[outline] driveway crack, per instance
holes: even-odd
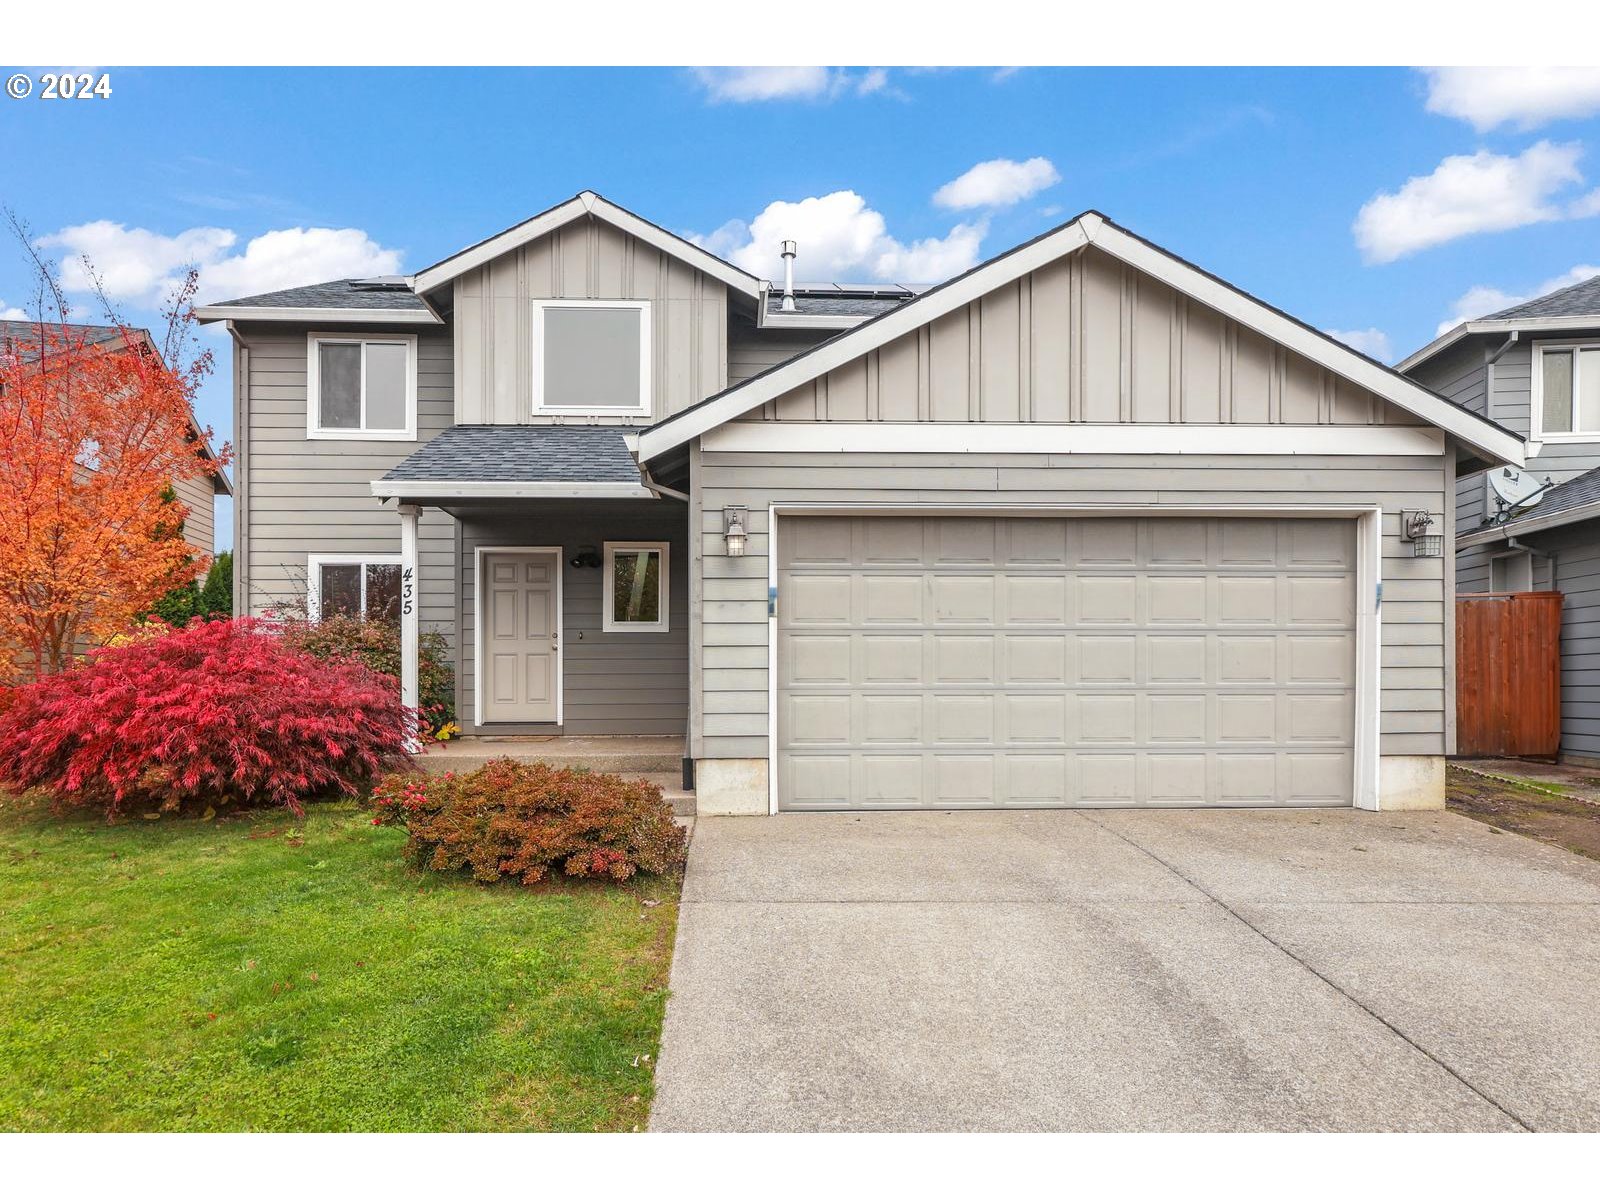
[[[1535,1127],[1464,1076],[1436,1054],[1418,1042],[1387,1018],[1251,921],[1243,914],[1175,865],[1129,836],[1086,813],[1081,813],[1086,820],[1120,840],[1179,878],[1270,946],[1298,965],[1346,1000],[1364,1012],[1523,1130],[1535,1133]]]

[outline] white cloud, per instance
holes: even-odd
[[[1561,218],[1564,214],[1554,199],[1555,193],[1583,179],[1576,166],[1582,146],[1541,141],[1514,158],[1485,151],[1445,158],[1431,174],[1411,178],[1395,193],[1379,193],[1360,210],[1352,230],[1367,262],[1389,262],[1425,248],[1476,233],[1493,232]]]
[[[18,321],[31,319],[30,314],[17,306],[7,306],[0,300],[0,320],[7,320]]]
[[[963,174],[940,187],[933,195],[933,202],[941,207],[951,209],[996,208],[1008,206],[1030,197],[1060,181],[1061,176],[1048,158],[1034,157],[1022,162],[1003,158],[978,163]]]
[[[1525,293],[1513,293],[1492,286],[1478,285],[1459,296],[1451,307],[1451,315],[1437,326],[1436,335],[1442,334],[1462,322],[1475,319],[1576,284],[1600,275],[1600,265],[1579,264],[1560,275],[1547,280]]]
[[[897,94],[889,85],[888,71],[880,66],[857,73],[840,68],[817,66],[790,66],[786,67],[695,67],[690,70],[712,101],[741,103],[783,100],[824,100],[843,95]]]
[[[1328,335],[1358,351],[1382,362],[1387,363],[1392,360],[1392,345],[1387,334],[1375,327],[1361,330],[1324,330]]]
[[[1526,129],[1557,119],[1586,117],[1600,111],[1600,67],[1449,67],[1424,69],[1428,79],[1427,110],[1468,121],[1481,132],[1509,122]]]
[[[40,247],[62,251],[61,277],[64,288],[79,293],[93,290],[95,275],[110,300],[154,307],[170,293],[191,265],[200,270],[200,299],[228,299],[334,279],[398,273],[402,253],[379,245],[360,229],[294,228],[270,231],[250,240],[239,253],[228,254],[238,243],[238,234],[226,229],[201,226],[169,236],[104,220],[64,228],[39,240]]]
[[[782,278],[781,242],[789,238],[798,242],[797,278],[807,281],[877,281],[911,283],[937,282],[971,268],[979,261],[980,242],[988,229],[984,221],[957,224],[946,236],[925,238],[906,244],[889,235],[885,218],[854,191],[844,190],[795,202],[775,200],[750,222],[730,221],[709,235],[693,236],[693,241],[761,278]]]

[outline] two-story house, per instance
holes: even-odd
[[[845,808],[1169,805],[1442,806],[1444,756],[1451,746],[1452,559],[1404,536],[1403,510],[1452,520],[1458,467],[1522,463],[1521,438],[1090,212],[930,290],[770,284],[588,191],[406,278],[340,281],[208,306],[201,318],[227,322],[235,341],[238,610],[260,612],[304,593],[312,606],[372,611],[399,591],[407,656],[404,693],[416,697],[414,638],[420,625],[443,630],[454,648],[463,734],[681,735],[703,814]]]
[[[1600,275],[1580,283],[1453,327],[1398,365],[1409,376],[1526,437],[1528,475],[1555,485],[1537,494],[1537,502],[1508,509],[1481,472],[1460,481],[1455,536],[1458,589],[1463,592],[1560,591],[1564,596],[1561,635],[1561,758],[1600,763]]]

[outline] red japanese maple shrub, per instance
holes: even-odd
[[[299,814],[303,800],[333,793],[355,794],[383,772],[411,763],[405,747],[406,715],[395,680],[348,659],[324,660],[287,645],[270,627],[249,619],[204,623],[92,652],[85,664],[13,690],[0,709],[0,782],[18,789],[43,788],[62,806],[100,808],[111,818],[128,806],[173,811],[189,806],[235,803],[284,806]]]
[[[407,857],[415,865],[444,873],[469,868],[474,879],[485,883],[508,877],[533,885],[557,867],[568,876],[625,880],[636,873],[663,874],[683,864],[687,841],[659,787],[647,781],[506,759],[495,760],[464,775],[396,775],[383,779],[373,791],[376,824],[401,826],[408,831]]]

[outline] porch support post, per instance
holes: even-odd
[[[402,703],[409,709],[415,709],[419,702],[419,606],[417,593],[419,506],[403,504],[397,507],[401,520],[401,594],[400,598],[401,676]],[[414,725],[408,732],[408,741],[414,751],[420,745]]]

